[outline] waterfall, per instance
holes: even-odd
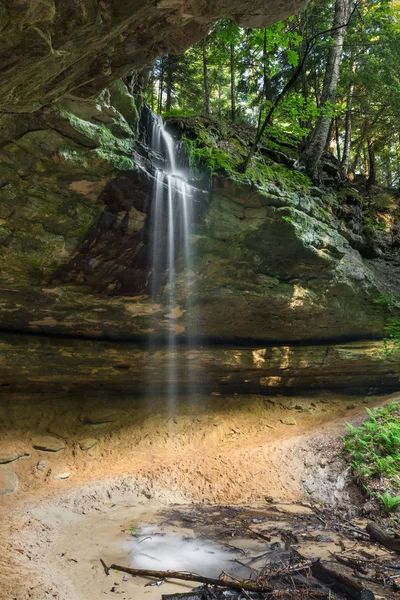
[[[193,191],[187,180],[183,171],[178,170],[175,144],[171,135],[165,130],[163,122],[159,115],[154,114],[151,136],[151,148],[156,169],[150,218],[150,246],[151,280],[150,291],[153,302],[157,302],[164,289],[166,290],[167,308],[166,315],[170,322],[167,338],[167,364],[163,375],[170,411],[174,411],[178,390],[179,354],[176,341],[177,332],[174,326],[174,319],[180,315],[176,297],[176,265],[179,260],[184,269],[184,277],[181,283],[181,293],[185,298],[185,335],[188,350],[192,344],[189,319],[190,315],[190,276],[192,265],[191,239],[193,230]],[[189,393],[194,392],[191,385],[192,373],[190,366],[186,365]]]

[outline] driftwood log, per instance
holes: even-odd
[[[400,553],[400,539],[390,536],[374,523],[369,523],[366,528],[367,531],[371,539],[375,541],[384,546],[390,550]]]
[[[161,571],[138,569],[130,568],[113,564],[109,567],[110,571],[112,569],[127,573],[133,576],[150,577],[158,579],[175,579],[189,581],[194,581],[215,586],[228,588],[238,590],[243,590],[261,593],[270,592],[274,589],[269,586],[258,586],[248,582],[232,581],[220,579],[214,579],[191,573],[182,572],[178,572],[170,570],[166,571]]]
[[[322,581],[334,590],[344,593],[350,598],[357,600],[375,600],[375,595],[369,588],[364,588],[361,584],[346,576],[329,569],[320,562],[318,561],[314,561],[311,566],[311,570],[314,577]]]

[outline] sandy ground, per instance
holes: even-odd
[[[166,409],[164,399],[146,400],[118,397],[71,398],[67,395],[56,397],[17,397],[2,402],[0,416],[1,420],[0,457],[17,451],[25,456],[0,468],[14,471],[19,477],[19,488],[15,493],[0,498],[0,554],[1,600],[36,600],[92,600],[115,595],[108,581],[103,579],[101,588],[93,586],[93,580],[98,578],[98,548],[103,538],[111,544],[106,557],[121,556],[118,549],[112,545],[111,529],[116,534],[151,503],[167,506],[177,503],[265,504],[271,500],[289,502],[308,500],[334,505],[340,502],[350,505],[359,500],[348,486],[348,471],[338,455],[338,436],[344,433],[344,421],[363,419],[365,406],[375,405],[397,397],[367,399],[324,394],[308,398],[213,396],[180,402],[175,411]],[[159,598],[162,592],[147,587],[145,598]],[[59,450],[47,450],[55,440],[62,446]],[[139,600],[139,595],[125,595]]]

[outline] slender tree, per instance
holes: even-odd
[[[230,69],[231,91],[231,118],[232,122],[236,122],[236,94],[235,71],[235,46],[232,41],[230,44]]]
[[[202,52],[203,72],[204,94],[204,110],[206,115],[210,115],[211,113],[210,99],[209,84],[208,70],[207,57],[207,42],[205,37],[202,42]]]
[[[348,91],[347,96],[347,102],[345,120],[345,130],[343,154],[341,165],[343,173],[347,176],[349,171],[350,154],[351,150],[352,132],[352,115],[353,101],[354,89],[355,85],[354,82],[354,78],[352,78],[349,83]],[[356,62],[354,52],[352,54],[351,66],[352,75],[354,75],[356,71]]]
[[[332,38],[332,45],[330,46],[326,68],[320,105],[322,112],[316,123],[302,157],[310,173],[315,176],[317,173],[320,160],[326,146],[332,121],[330,113],[330,108],[336,101],[336,97],[340,74],[340,70],[343,54],[343,47],[346,30],[350,16],[354,10],[355,4],[353,0],[336,0],[333,25],[331,34]]]

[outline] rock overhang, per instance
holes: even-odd
[[[306,5],[307,0],[292,0],[283,2],[279,0],[172,0],[79,0],[75,2],[64,2],[52,0],[3,0],[0,4],[0,68],[2,75],[0,86],[0,112],[34,112],[68,93],[82,97],[92,97],[118,79],[136,70],[151,66],[156,58],[168,53],[180,53],[201,39],[215,22],[224,17],[233,18],[242,26],[254,28],[268,25],[297,12]]]

